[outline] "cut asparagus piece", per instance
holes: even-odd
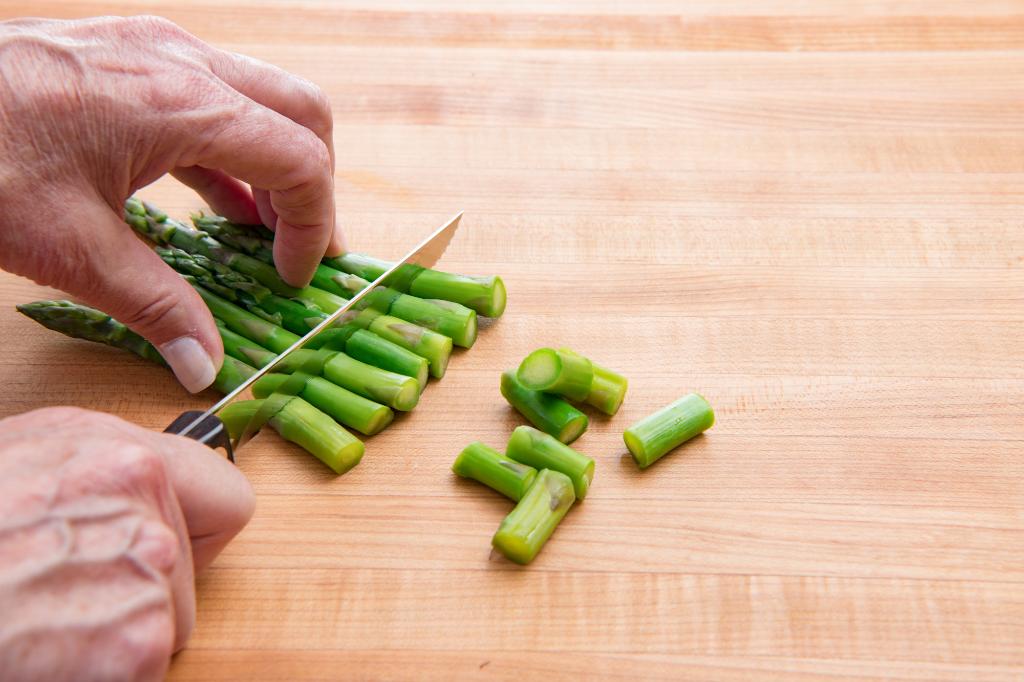
[[[343,474],[359,463],[364,453],[363,443],[328,416],[301,398],[292,396],[275,415],[270,418],[269,425],[288,441],[295,443],[315,456],[338,474]],[[264,400],[248,400],[229,404],[218,415],[233,438],[238,438],[248,424],[256,415]]]
[[[275,293],[282,296],[297,296],[298,289],[287,284],[272,265],[230,248],[190,225],[168,218],[166,214],[149,204],[130,197],[125,203],[125,221],[144,236],[160,245],[172,245],[189,253],[202,255],[255,279]]]
[[[537,428],[553,436],[563,443],[571,443],[587,429],[589,421],[587,416],[565,401],[554,395],[528,389],[518,381],[515,370],[506,370],[501,377],[501,393],[510,404],[514,408]]]
[[[399,293],[392,301],[388,311],[391,315],[450,337],[455,345],[466,348],[471,348],[478,336],[477,314],[474,310],[456,303],[440,299],[425,299]]]
[[[299,396],[340,423],[368,436],[380,432],[394,419],[394,413],[390,408],[349,391],[321,377],[309,377]],[[288,377],[282,374],[269,374],[256,381],[252,388],[253,394],[256,398],[264,398],[278,390]]]
[[[281,353],[299,340],[298,336],[285,329],[251,313],[205,289],[191,276],[183,277],[190,282],[203,299],[213,315],[218,318],[231,330],[277,353]]]
[[[256,367],[262,367],[274,360],[277,354],[242,336],[229,329],[219,318],[214,318],[223,343],[226,354]]]
[[[444,299],[466,306],[487,317],[500,317],[503,313],[506,305],[507,295],[503,280],[497,276],[468,276],[427,269],[418,275],[412,282],[409,292],[415,296],[428,299]]]
[[[587,358],[571,352],[567,353],[549,348],[541,348],[529,354],[522,362],[517,373],[517,378],[526,388],[560,395],[574,401],[583,401],[589,394],[593,380],[592,364]]]
[[[49,328],[71,337],[87,340],[130,351],[147,360],[161,364],[166,364],[159,352],[148,341],[105,313],[87,306],[64,300],[38,301],[16,306],[20,312]],[[226,357],[214,380],[213,387],[224,393],[234,389],[255,372],[252,367],[235,358]]]
[[[321,374],[330,381],[357,394],[401,411],[413,410],[418,401],[420,392],[418,382],[414,378],[379,368],[359,361],[341,352],[300,349],[285,357],[276,369],[288,373],[300,370],[317,353],[322,363]]]
[[[517,502],[524,496],[532,484],[537,472],[533,467],[511,460],[485,444],[477,441],[470,444],[460,452],[452,467],[453,472],[462,477],[473,479],[490,487]]]
[[[440,378],[444,376],[452,350],[452,340],[448,337],[389,315],[379,315],[370,323],[369,330],[379,336],[407,349],[428,360],[431,377]]]
[[[529,489],[510,514],[504,518],[492,540],[492,545],[509,559],[520,564],[528,564],[534,559],[575,500],[571,479],[559,472],[545,469],[538,473]]]
[[[593,372],[593,379],[590,390],[584,402],[611,416],[617,412],[622,403],[627,390],[628,382],[624,377],[590,360]],[[575,355],[579,357],[584,357],[565,347],[557,349],[559,353]]]
[[[421,393],[428,383],[429,362],[411,351],[366,330],[360,329],[351,334],[346,343],[344,349],[347,354],[356,359],[371,365],[416,379]]]
[[[506,457],[538,469],[549,469],[563,473],[570,478],[573,484],[576,499],[583,500],[587,494],[593,478],[595,465],[592,459],[573,449],[551,436],[529,426],[520,426],[514,430],[506,449]]]
[[[640,469],[646,468],[673,449],[710,428],[714,423],[714,413],[709,403],[699,394],[691,393],[682,397],[634,424],[624,432],[624,441]]]

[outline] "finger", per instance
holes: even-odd
[[[274,255],[277,268],[286,282],[295,286],[307,285],[329,242],[334,228],[333,176],[327,147],[312,131],[264,107],[242,100],[237,107],[238,115],[215,125],[211,138],[202,141],[193,163],[205,167],[215,167],[256,187],[269,190],[271,205],[276,213]],[[259,139],[261,144],[252,144],[253,139]]]
[[[271,204],[270,198],[270,194],[267,190],[254,188],[253,195],[262,224],[272,230],[275,229],[277,221],[277,215]]]
[[[261,220],[252,192],[245,184],[219,170],[202,168],[198,166],[176,168],[171,172],[179,181],[195,190],[209,205],[213,211],[226,217],[233,222],[245,224],[255,224]]]
[[[328,149],[332,176],[334,171],[336,158],[333,141],[333,116],[329,101],[323,91],[313,83],[271,64],[240,54],[217,50],[211,58],[210,63],[214,74],[241,94],[309,129],[318,136]],[[342,226],[336,220],[327,251],[331,255],[339,255],[345,248]],[[273,227],[276,221],[266,221],[267,227]]]
[[[236,467],[210,448],[184,437],[165,434],[152,434],[166,459],[168,475],[182,511],[191,541],[195,570],[199,571],[208,566],[224,547],[249,522],[255,507],[255,497],[249,481]]]
[[[67,233],[76,244],[74,249],[57,248],[53,254],[54,261],[48,264],[54,272],[50,282],[119,320],[152,343],[166,360],[182,385],[191,392],[197,392],[211,385],[223,360],[223,347],[217,328],[209,311],[192,287],[137,238],[107,206],[96,201],[82,200],[67,213],[75,216],[76,224],[91,226],[87,231],[69,227]]]

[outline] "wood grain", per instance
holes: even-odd
[[[502,273],[511,292],[507,315],[484,329],[473,351],[457,353],[445,381],[430,386],[416,411],[370,441],[364,463],[340,479],[269,432],[246,447],[239,463],[258,491],[258,511],[252,523],[199,580],[199,622],[189,648],[175,658],[170,677],[179,680],[288,679],[1021,680],[1024,669],[1024,6],[1007,0],[856,0],[488,2],[461,0],[41,1],[32,13],[58,17],[151,12],[166,15],[208,41],[276,63],[321,84],[334,103],[339,214],[355,247],[394,257],[455,209],[467,209],[464,229],[442,263],[449,270]],[[489,537],[510,504],[449,472],[455,453],[473,438],[501,446],[519,419],[497,395],[498,373],[538,345],[567,344],[630,376],[631,392],[618,417],[595,417],[578,447],[598,459],[596,483],[533,565],[522,570],[489,553]],[[56,293],[4,274],[0,279],[2,415],[60,403],[110,411],[152,428],[214,396],[186,396],[165,371],[115,351],[61,338],[16,315],[11,304]],[[689,389],[707,394],[719,418],[713,430],[641,474],[625,454],[620,433],[629,423]],[[201,204],[183,187],[162,179],[143,194],[181,216]],[[0,16],[23,13],[22,3],[0,0]]]

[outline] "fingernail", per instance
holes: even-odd
[[[199,341],[192,337],[185,336],[161,345],[158,349],[173,371],[181,384],[191,393],[196,393],[206,388],[212,384],[216,376],[216,368],[211,358]]]

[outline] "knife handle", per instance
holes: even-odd
[[[226,451],[228,460],[234,463],[235,459],[232,445],[228,431],[222,421],[215,415],[209,415],[187,431],[183,436],[192,439],[213,449],[222,448]],[[179,435],[204,413],[198,410],[192,410],[181,413],[163,432]]]

